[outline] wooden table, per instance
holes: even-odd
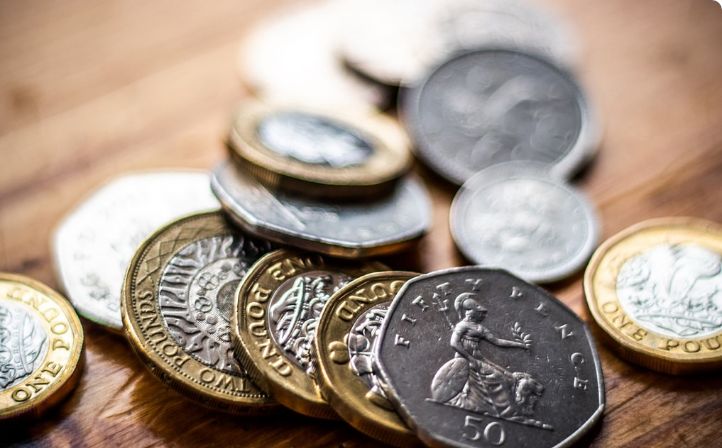
[[[169,1],[139,2],[72,0],[53,2],[7,0],[0,3],[0,237],[0,270],[29,275],[56,287],[48,242],[55,224],[83,196],[109,177],[132,169],[162,167],[208,167],[225,156],[222,142],[234,104],[245,94],[236,69],[238,45],[249,25],[273,9],[293,2],[260,0]],[[555,0],[551,3],[574,25],[586,47],[580,74],[597,106],[605,128],[604,144],[594,164],[576,181],[599,207],[606,237],[639,220],[658,216],[692,215],[722,222],[722,9],[711,0],[617,0],[589,1]],[[55,446],[237,445],[248,446],[375,445],[343,423],[318,421],[291,414],[272,418],[242,418],[208,411],[163,386],[142,367],[123,339],[84,321],[87,340],[86,367],[78,388],[61,406],[33,424],[2,427],[0,444]],[[680,378],[654,373],[628,364],[600,346],[608,400],[604,421],[590,443],[597,447],[627,446],[722,446],[722,377],[716,375]],[[434,228],[413,254],[391,260],[395,267],[429,270],[463,264],[449,237],[446,214],[454,190],[421,170],[434,197]],[[568,281],[550,289],[588,321],[579,275]]]

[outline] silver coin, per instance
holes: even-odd
[[[604,384],[600,363],[593,340],[584,322],[562,303],[541,288],[527,283],[504,271],[471,266],[424,274],[410,280],[403,286],[390,306],[377,343],[375,355],[386,392],[399,413],[425,443],[435,446],[474,447],[568,447],[576,442],[601,419],[605,405]]]
[[[68,297],[81,316],[118,332],[122,329],[120,309],[120,294],[123,277],[136,247],[159,226],[180,216],[197,211],[217,209],[221,206],[210,191],[208,173],[189,170],[174,170],[131,174],[114,179],[95,192],[74,210],[66,216],[55,231],[52,248],[57,276]]]
[[[417,154],[433,169],[448,180],[459,185],[484,167],[505,161],[526,160],[542,162],[551,166],[554,173],[562,178],[570,178],[592,157],[599,143],[598,125],[588,101],[581,89],[571,77],[544,60],[511,50],[481,49],[448,60],[431,72],[425,80],[402,96],[402,119],[417,145]]]
[[[450,224],[452,236],[461,252],[474,263],[503,268],[529,281],[545,283],[559,280],[568,276],[580,269],[588,259],[597,244],[599,236],[599,225],[597,216],[592,205],[581,193],[549,174],[544,165],[526,162],[509,162],[484,169],[467,181],[457,193],[450,210]]]
[[[273,241],[334,256],[345,257],[369,256],[395,252],[413,243],[427,231],[431,218],[430,200],[423,186],[413,178],[408,177],[400,181],[389,195],[366,202],[323,201],[268,189],[228,161],[217,166],[212,173],[211,188],[223,206],[240,226],[250,232]]]

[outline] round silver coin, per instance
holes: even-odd
[[[209,176],[206,172],[187,170],[173,170],[130,174],[114,179],[95,192],[74,210],[66,216],[57,228],[53,240],[53,257],[58,278],[68,297],[80,315],[105,327],[119,332],[122,328],[120,309],[120,295],[123,278],[129,262],[137,246],[158,227],[180,216],[199,211],[217,209],[221,206],[211,192]]]
[[[212,173],[211,188],[230,215],[242,228],[261,237],[284,244],[335,256],[352,258],[362,256],[370,256],[395,252],[413,243],[427,231],[431,218],[430,200],[423,186],[412,177],[403,178],[387,196],[364,202],[326,201],[290,194],[283,191],[270,190],[228,161],[217,166]]]
[[[580,87],[569,75],[542,59],[515,51],[495,49],[479,49],[448,60],[434,70],[420,83],[402,95],[402,115],[403,121],[416,143],[418,155],[438,173],[453,183],[460,185],[474,174],[485,167],[505,161],[526,160],[542,162],[549,165],[555,174],[564,178],[570,178],[592,157],[599,143],[598,126],[589,103]]]
[[[461,252],[474,263],[503,268],[529,281],[543,283],[560,280],[579,270],[589,258],[597,244],[599,236],[599,221],[592,205],[581,193],[549,174],[544,165],[525,162],[509,162],[484,169],[467,181],[457,193],[452,203],[450,214],[450,225],[452,236]]]

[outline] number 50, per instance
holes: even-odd
[[[494,446],[501,446],[505,441],[505,434],[503,426],[497,422],[491,422],[484,424],[482,419],[467,415],[464,421],[464,430],[461,437],[474,441],[479,440],[483,438],[486,442]]]

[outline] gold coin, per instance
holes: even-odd
[[[317,254],[292,251],[281,249],[264,256],[250,270],[238,288],[233,311],[232,330],[236,345],[236,354],[248,368],[248,373],[257,384],[282,404],[302,414],[320,418],[336,418],[336,414],[322,396],[317,386],[313,342],[317,321],[326,303],[333,293],[352,280],[370,272],[387,269],[384,265],[374,262],[355,262],[330,259]]]
[[[121,299],[121,310],[126,334],[133,348],[153,374],[170,386],[206,405],[217,409],[245,413],[261,413],[270,411],[277,406],[271,398],[256,387],[246,374],[245,367],[236,360],[233,353],[230,331],[230,320],[235,290],[252,264],[272,248],[268,242],[249,237],[232,227],[220,212],[207,212],[187,216],[162,227],[149,237],[137,250],[126,273]]]
[[[388,271],[368,274],[353,281],[338,291],[330,298],[321,315],[316,332],[315,349],[321,391],[335,411],[356,429],[386,443],[402,446],[419,442],[413,432],[403,423],[385,394],[381,380],[376,374],[373,355],[375,342],[385,318],[388,307],[398,291],[407,281],[419,274],[409,272]]]
[[[653,370],[674,374],[683,374],[722,367],[722,227],[715,223],[693,218],[662,218],[642,222],[619,233],[602,244],[594,255],[585,273],[584,287],[587,303],[592,315],[622,357]]]
[[[335,113],[331,116],[325,112],[287,107],[275,107],[247,100],[239,109],[233,121],[229,142],[231,153],[251,173],[268,186],[293,191],[312,196],[333,197],[364,197],[386,193],[398,178],[408,171],[411,161],[408,139],[395,122],[380,115],[366,115],[359,117]]]
[[[25,415],[37,415],[58,402],[76,386],[80,375],[84,336],[78,316],[65,298],[41,283],[24,276],[0,273],[0,420]]]

